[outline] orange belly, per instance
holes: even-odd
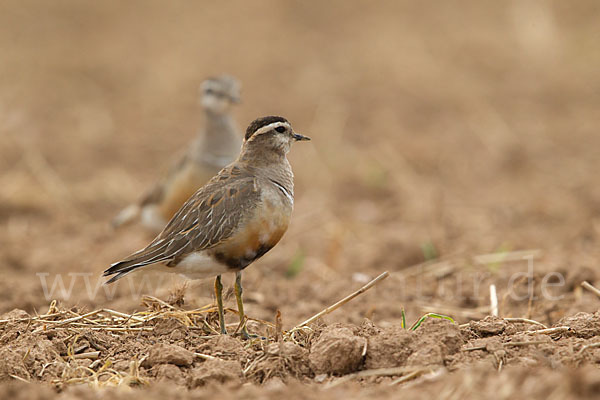
[[[286,231],[290,220],[290,211],[278,209],[270,205],[266,205],[256,212],[256,217],[252,219],[243,227],[231,239],[214,249],[213,256],[220,262],[236,270],[240,270],[246,267],[254,261],[262,256],[277,244]]]

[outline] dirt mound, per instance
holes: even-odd
[[[194,368],[190,371],[190,375],[188,379],[188,385],[190,388],[194,388],[212,383],[219,384],[240,384],[242,376],[242,369],[239,361],[217,360],[209,360]]]
[[[600,310],[595,313],[578,313],[573,316],[563,318],[557,322],[557,325],[562,326],[566,326],[570,328],[569,333],[577,337],[587,339],[600,336]]]
[[[315,374],[345,374],[356,371],[363,362],[363,359],[367,351],[367,339],[354,335],[353,331],[348,328],[337,325],[324,329],[316,340],[312,342],[309,359],[311,367]]]
[[[368,338],[369,342],[365,364],[366,368],[370,369],[406,366],[445,365],[447,361],[451,360],[451,356],[457,352],[465,342],[458,327],[448,321],[435,319],[427,319],[415,331],[403,329],[399,326],[387,328]]]
[[[160,343],[153,346],[149,349],[149,354],[142,365],[143,366],[151,368],[158,364],[172,364],[179,366],[189,367],[193,363],[194,355],[191,351],[185,349],[180,346]]]

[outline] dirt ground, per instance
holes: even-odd
[[[598,43],[600,8],[595,1],[557,2],[534,1],[481,2],[335,1],[127,2],[25,1],[0,2],[0,324],[0,389],[4,398],[126,398],[137,392],[148,398],[279,398],[393,398],[592,398],[600,392],[600,297],[580,284],[585,281],[600,288],[600,187],[595,176],[600,167],[600,55]],[[234,110],[240,129],[260,115],[280,114],[314,141],[296,145],[289,156],[295,173],[295,208],[290,228],[278,246],[243,273],[249,330],[267,338],[248,341],[217,335],[211,281],[187,282],[173,275],[133,275],[114,286],[102,286],[101,272],[111,263],[144,246],[151,237],[139,225],[113,231],[108,221],[123,207],[138,197],[194,138],[203,121],[197,102],[198,86],[205,77],[226,72],[243,81],[242,104]],[[289,332],[300,323],[386,271],[391,275],[364,294],[305,329]],[[412,324],[428,312],[452,317],[453,321],[429,317],[412,331]],[[231,332],[236,330],[236,314],[227,312]],[[273,328],[280,310],[283,333]],[[229,288],[226,306],[236,308]]]

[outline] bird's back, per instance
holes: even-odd
[[[112,281],[137,268],[160,262],[168,267],[174,268],[192,253],[202,253],[233,270],[242,269],[271,249],[282,237],[289,223],[292,207],[290,202],[282,195],[277,194],[277,188],[271,183],[256,175],[250,170],[234,163],[221,171],[191,197],[175,215],[162,232],[144,249],[133,254],[122,261],[113,265],[106,271],[105,275],[117,274]]]

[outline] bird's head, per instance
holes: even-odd
[[[295,132],[287,119],[279,116],[266,116],[254,120],[247,128],[244,141],[244,147],[251,147],[257,150],[268,151],[274,151],[278,153],[286,154],[289,150],[293,142],[298,141],[305,141],[310,140],[310,138]]]
[[[202,106],[208,111],[217,114],[223,114],[229,111],[232,104],[240,102],[240,83],[234,78],[230,76],[225,75],[207,79],[200,85],[200,101]]]

